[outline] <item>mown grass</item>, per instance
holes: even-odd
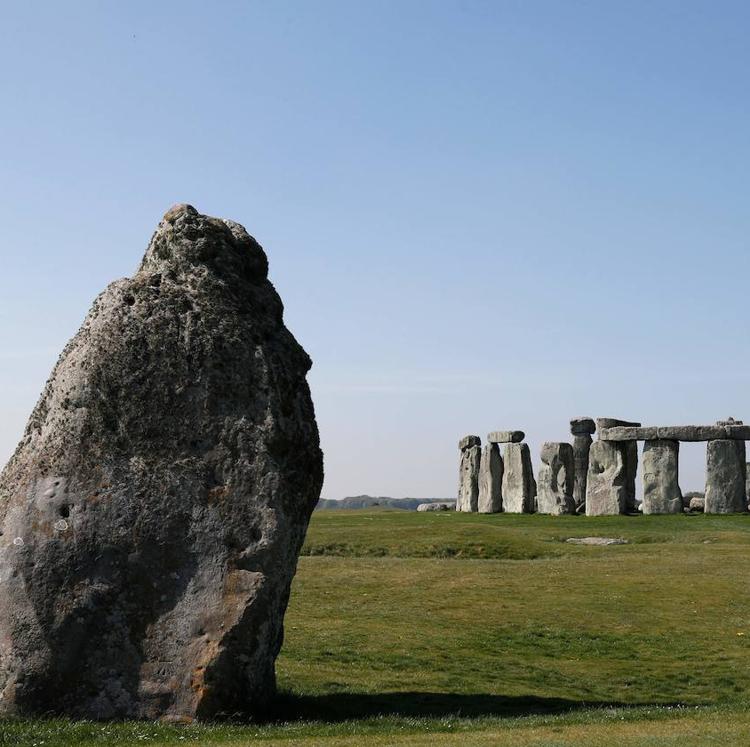
[[[750,602],[746,569],[750,555],[750,516],[563,517],[408,513],[395,511],[328,511],[315,514],[293,588],[286,624],[286,639],[277,666],[282,695],[277,711],[286,722],[261,725],[202,725],[180,728],[146,724],[97,724],[54,721],[0,723],[0,744],[92,745],[96,744],[411,745],[650,745],[750,745],[750,716],[745,705],[750,684]],[[591,535],[624,537],[631,544],[601,547],[565,544],[565,538]]]
[[[510,514],[483,515],[447,512],[422,513],[391,510],[357,511],[322,511],[316,513],[302,552],[302,556],[436,558],[532,560],[539,558],[586,556],[590,548],[563,545],[566,538],[592,535],[622,537],[634,544],[708,544],[718,541],[750,545],[750,514],[730,517],[711,515],[579,517],[575,516],[514,515]]]

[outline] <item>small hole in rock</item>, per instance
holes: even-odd
[[[135,303],[135,299],[133,295],[129,294],[124,297],[124,302],[129,306],[133,306]]]
[[[60,516],[64,518],[68,518],[70,515],[70,507],[66,504],[64,504],[60,507],[59,512]]]

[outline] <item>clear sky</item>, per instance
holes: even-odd
[[[160,215],[174,202],[190,202],[203,212],[234,219],[246,226],[268,251],[271,277],[286,304],[286,323],[315,360],[310,377],[326,460],[325,498],[364,493],[398,496],[451,496],[456,490],[459,436],[507,428],[525,429],[536,461],[542,440],[566,440],[572,415],[613,416],[654,424],[707,423],[730,415],[750,421],[750,347],[746,344],[750,243],[750,6],[747,2],[459,1],[225,2],[18,2],[0,4],[0,460],[9,456],[60,350],[107,282],[134,272]],[[703,489],[703,447],[683,449],[682,490]]]

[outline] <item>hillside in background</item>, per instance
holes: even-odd
[[[316,510],[323,509],[352,509],[373,508],[377,507],[416,511],[417,506],[423,503],[444,502],[455,502],[455,498],[396,498],[381,496],[360,495],[347,497],[341,500],[327,499],[321,499],[316,506]]]

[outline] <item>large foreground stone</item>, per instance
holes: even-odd
[[[746,511],[746,500],[745,489],[746,475],[745,446],[744,442],[726,439],[708,441],[707,448],[706,486],[705,492],[704,507],[705,513],[714,514],[734,513]]]
[[[643,501],[642,510],[644,514],[664,514],[683,513],[683,502],[678,480],[679,442],[667,440],[645,441],[643,452]]]
[[[509,513],[533,513],[536,493],[536,487],[528,444],[522,443],[507,443],[504,450],[503,459],[504,469],[502,483],[502,491],[503,511]]]
[[[311,361],[282,323],[282,303],[267,278],[267,259],[261,247],[236,223],[199,215],[191,206],[177,206],[164,215],[135,277],[114,282],[98,297],[79,332],[63,351],[14,455],[0,477],[0,710],[5,716],[54,713],[87,718],[192,718],[261,711],[275,689],[274,661],[282,642],[282,623],[298,553],[322,484],[322,458],[306,375]]]
[[[575,503],[573,497],[574,475],[574,463],[573,448],[569,443],[561,442],[545,442],[542,447],[541,458],[542,465],[538,473],[537,488],[537,509],[539,513],[558,515],[575,513]]]
[[[627,505],[626,474],[622,450],[618,444],[605,441],[595,441],[591,446],[589,454],[589,467],[587,479],[586,510],[586,515],[611,515],[624,513]]]
[[[459,480],[458,495],[455,510],[461,512],[476,512],[478,508],[479,482],[479,476],[482,448],[477,442],[479,437],[467,436],[458,444],[461,448],[459,470]]]
[[[484,448],[481,455],[479,479],[478,513],[497,513],[502,511],[502,481],[504,468],[498,445],[494,443],[488,443]]]

